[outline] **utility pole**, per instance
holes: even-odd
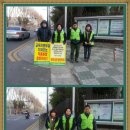
[[[65,23],[64,27],[66,34],[67,32],[67,6],[65,6],[65,12],[64,10],[65,16],[64,14],[65,18]]]
[[[47,102],[46,100],[47,104],[47,107],[46,105],[47,111],[47,116],[49,111],[48,104],[48,92],[49,90],[47,86]]]
[[[47,6],[47,19],[48,25],[50,28],[50,6]]]
[[[75,87],[73,87],[72,90],[72,112],[75,117]]]

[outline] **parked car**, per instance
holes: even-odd
[[[9,26],[11,27],[7,27],[6,34],[6,38],[7,40],[12,39],[19,39],[24,40],[25,38],[29,38],[30,36],[30,32],[24,28],[20,26]]]
[[[37,116],[40,116],[40,113],[36,113],[33,115]]]

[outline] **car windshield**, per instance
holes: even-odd
[[[19,31],[20,29],[20,27],[8,27],[7,30],[14,30]]]

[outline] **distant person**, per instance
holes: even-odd
[[[45,126],[47,130],[59,130],[59,120],[57,116],[57,114],[55,110],[51,110],[50,113],[49,117],[47,117],[46,121]]]
[[[91,52],[91,47],[94,46],[94,32],[92,30],[92,26],[89,24],[87,24],[85,28],[85,31],[83,35],[83,39],[84,53],[84,61],[88,62],[90,58]]]
[[[92,113],[91,115],[91,110],[89,105],[86,105],[84,108],[84,112],[79,116],[77,124],[78,124],[78,130],[97,130],[96,121],[93,115]]]
[[[80,45],[82,41],[82,36],[81,31],[78,27],[78,26],[77,22],[74,22],[72,26],[72,29],[71,27],[68,33],[68,36],[71,42],[70,44],[71,48],[71,52],[70,57],[72,63],[73,63],[75,59],[75,62],[78,62],[79,55]],[[74,55],[75,53],[75,57]]]
[[[49,42],[51,38],[51,32],[49,28],[48,27],[47,21],[43,20],[40,25],[41,26],[38,30],[37,33],[38,41],[45,42]]]
[[[72,117],[72,112],[70,108],[66,108],[65,113],[61,118],[60,121],[59,126],[60,124],[60,130],[74,130],[75,128],[75,120],[73,116]]]
[[[26,109],[25,118],[28,119],[29,119],[30,115],[29,111],[27,110]]]
[[[52,43],[61,43],[65,44],[66,42],[66,33],[65,33],[61,24],[58,24],[55,31],[54,32],[52,36]]]

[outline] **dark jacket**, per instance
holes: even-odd
[[[49,28],[48,29],[48,25],[46,21],[44,20],[43,20],[40,25],[42,26],[38,29],[37,33],[38,41],[47,42],[51,39],[51,32]],[[47,27],[43,27],[42,24],[45,23],[46,23]]]
[[[52,43],[54,43],[55,35],[55,31],[52,36]],[[66,33],[64,31],[64,42],[62,43],[66,43]],[[60,42],[60,36],[57,38],[57,42]],[[60,33],[58,34],[60,35]]]
[[[71,43],[74,44],[82,43],[82,34],[80,29],[80,41],[75,40],[71,40]],[[68,33],[67,38],[70,39],[71,33],[71,29],[69,29]]]
[[[50,117],[47,117],[45,125],[46,129],[49,129],[48,122],[50,122]],[[58,117],[56,117],[55,122],[55,123],[59,120]],[[58,126],[57,125],[56,130],[59,130],[59,123]]]
[[[60,130],[64,130],[63,127],[62,117],[61,116],[59,124]],[[74,130],[76,126],[75,118],[74,117],[72,129],[70,130]],[[66,122],[68,122],[66,125],[66,127],[70,128],[69,127],[69,121],[70,117],[67,118],[66,116]],[[70,129],[68,129],[68,130],[69,130]]]
[[[80,115],[77,122],[78,130],[80,130],[81,126],[81,122],[82,120]],[[95,117],[93,120],[93,130],[97,130],[97,127]],[[88,114],[84,114],[88,117],[90,115]],[[90,129],[86,129],[84,130],[88,130]]]
[[[88,36],[85,37],[84,34],[84,32],[82,38],[83,42],[83,46],[92,46],[90,45],[85,45],[85,42],[88,42],[86,43],[90,42],[94,42],[94,34],[91,40],[89,41],[91,33],[93,32],[91,30],[88,35]]]

